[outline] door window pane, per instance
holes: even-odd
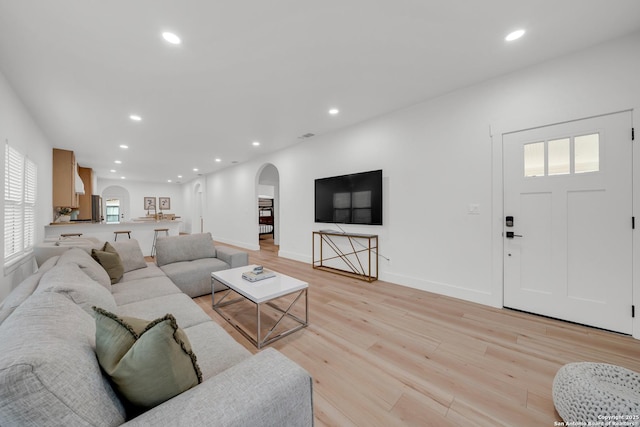
[[[564,138],[562,139],[552,140],[548,141],[548,175],[555,175],[570,174],[570,138]]]
[[[119,199],[107,199],[106,204],[106,223],[119,223],[120,219],[119,220],[120,214],[120,203]]]
[[[599,171],[599,134],[593,134],[580,136],[576,136],[574,140],[575,148],[575,173],[595,172]]]
[[[545,176],[545,146],[544,142],[539,142],[535,143],[524,144],[524,176],[526,177]]]

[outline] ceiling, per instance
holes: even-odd
[[[150,0],[0,0],[0,69],[54,146],[75,151],[79,165],[93,168],[99,177],[151,182],[187,182],[199,174],[206,174],[304,141],[303,134],[322,135],[460,88],[640,30],[640,1],[634,0],[481,0],[373,0],[274,1]],[[163,31],[173,31],[183,39],[180,45],[170,45],[160,37]],[[524,37],[512,43],[503,40],[507,33],[520,27],[527,31]],[[136,123],[128,117],[137,113],[143,119]],[[339,108],[340,114],[328,115],[329,108]]]

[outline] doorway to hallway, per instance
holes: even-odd
[[[265,242],[265,248],[268,247],[270,251],[279,246],[280,230],[280,219],[279,196],[280,192],[279,179],[279,173],[276,167],[271,164],[265,164],[258,172],[256,178],[256,196],[257,230],[259,246],[263,249],[263,242]]]

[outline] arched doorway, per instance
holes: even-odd
[[[128,190],[120,186],[110,186],[105,188],[102,192],[103,205],[101,214],[107,223],[116,223],[126,221],[130,218],[130,198]]]
[[[193,218],[191,226],[191,233],[200,233],[204,232],[203,202],[203,184],[197,181],[193,188]]]
[[[273,245],[278,246],[280,234],[279,219],[280,215],[279,208],[279,173],[276,167],[272,164],[265,164],[257,173],[256,197],[258,214],[258,236],[261,244],[272,242]]]

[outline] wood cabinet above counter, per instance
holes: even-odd
[[[91,197],[93,193],[93,172],[91,168],[80,167],[77,163],[73,151],[58,149],[53,149],[52,178],[52,205],[54,209],[61,207],[78,208],[78,219],[90,220],[92,213],[92,204]]]
[[[79,201],[78,208],[79,206],[79,211],[77,219],[82,220],[92,220],[92,205],[93,183],[93,173],[92,169],[78,166],[78,172],[80,177],[84,185],[84,194],[79,195],[78,199]]]
[[[74,154],[72,151],[57,149],[53,148],[52,181],[52,203],[54,208],[59,207],[71,207],[76,208],[79,206],[79,202],[75,187],[75,178],[77,171],[77,166]]]

